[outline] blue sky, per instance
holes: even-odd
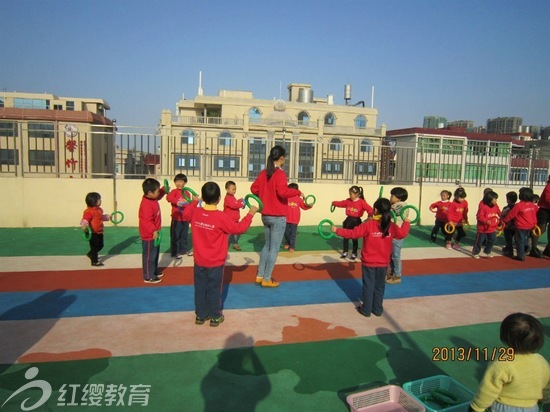
[[[0,45],[0,91],[47,92],[63,96],[103,98],[111,105],[109,117],[117,119],[119,125],[156,127],[162,108],[173,110],[182,95],[192,100],[197,94],[199,70],[203,72],[203,88],[206,95],[217,95],[219,89],[251,90],[256,98],[270,99],[279,97],[282,83],[282,98],[287,99],[286,85],[293,82],[310,83],[317,98],[333,93],[336,104],[343,104],[344,84],[352,84],[352,103],[362,100],[371,105],[371,86],[375,87],[374,105],[379,109],[378,126],[385,123],[389,129],[421,126],[424,115],[438,114],[452,120],[467,119],[483,126],[488,118],[503,116],[521,116],[524,124],[549,126],[550,119],[550,1],[544,0],[437,0],[278,0],[247,2],[236,0],[205,1],[123,0],[70,1],[66,0],[0,0],[3,33]]]

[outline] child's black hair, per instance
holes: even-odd
[[[522,313],[514,313],[506,317],[502,322],[500,328],[500,340],[514,350],[516,354],[522,354],[535,353],[543,347],[544,341],[544,331],[543,327],[539,321],[531,315]]]
[[[153,178],[148,178],[143,181],[142,186],[143,192],[146,196],[149,192],[154,192],[158,189],[160,188],[160,182]]]
[[[449,199],[452,197],[452,192],[448,190],[444,190],[440,192],[440,195],[444,193],[446,193],[447,194]]]
[[[519,191],[519,200],[525,201],[528,202],[532,202],[533,200],[533,190],[527,187],[521,187]]]
[[[390,194],[395,196],[399,201],[406,201],[408,197],[408,193],[407,190],[402,187],[394,187],[390,192]]]
[[[178,173],[174,178],[174,182],[181,180],[187,183],[188,180],[186,175],[184,174]]]
[[[97,205],[98,201],[101,199],[101,195],[99,193],[95,192],[91,192],[87,194],[85,198],[86,205],[89,207],[93,207]]]
[[[351,187],[350,186],[349,192],[352,192],[359,195],[359,199],[360,198],[364,200],[365,199],[364,196],[363,188],[359,186],[355,185]]]
[[[483,192],[484,197],[488,192],[491,192],[494,191],[490,188],[485,188]]]
[[[225,184],[225,189],[229,189],[230,186],[236,186],[236,183],[235,182],[230,180],[231,181],[227,181]]]
[[[485,193],[483,198],[482,201],[485,205],[492,206],[493,206],[492,200],[493,201],[494,199],[498,199],[498,195],[496,192],[492,191],[487,191],[489,192]]]
[[[466,191],[461,187],[460,187],[456,189],[454,193],[454,198],[466,198]]]
[[[295,189],[299,190],[299,185],[296,183],[290,183],[288,186],[288,188]]]
[[[507,203],[516,203],[518,198],[518,196],[516,192],[515,191],[511,191],[507,193],[506,196]]]
[[[540,196],[537,194],[533,194],[533,203],[538,203],[540,199]]]
[[[392,218],[391,213],[391,203],[389,199],[383,198],[378,198],[373,205],[373,208],[381,215],[380,222],[380,228],[382,232],[384,237],[388,236]]]
[[[219,185],[213,181],[209,181],[204,184],[201,189],[201,196],[203,201],[207,204],[214,204],[219,200],[221,195],[221,191]]]

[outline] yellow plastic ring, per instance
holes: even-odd
[[[447,222],[444,227],[444,229],[445,233],[450,234],[454,233],[455,229],[456,229],[455,224],[451,222]]]
[[[532,228],[531,233],[536,237],[540,237],[542,234],[541,228],[537,225],[536,225]]]

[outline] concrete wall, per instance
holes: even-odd
[[[126,215],[122,226],[138,226],[138,210],[142,195],[142,180],[120,179],[75,179],[12,177],[0,179],[2,194],[0,198],[0,227],[65,227],[78,226],[85,208],[85,197],[88,192],[99,192],[102,197],[102,206],[106,214],[115,210],[115,190],[118,209]],[[330,213],[330,205],[333,200],[342,200],[348,197],[348,190],[350,185],[334,183],[321,184],[317,183],[301,183],[300,188],[304,193],[315,195],[317,202],[311,210],[302,212],[301,225],[317,225],[321,219],[329,218],[337,225],[341,225],[345,217],[344,209],[337,209],[334,213]],[[419,185],[405,187],[410,194],[407,203],[417,206],[421,205],[421,225],[433,225],[435,215],[428,210],[429,205],[438,200],[440,191],[446,189],[454,192],[456,186],[451,184],[444,186],[429,186],[424,184],[421,192]],[[469,219],[471,224],[475,224],[475,216],[478,204],[482,197],[483,188],[465,186],[470,207]],[[371,205],[378,197],[381,185],[364,185],[366,201]],[[170,225],[170,206],[166,200],[160,200],[164,227]],[[499,196],[499,204],[502,208],[505,204],[505,194],[512,190],[518,191],[519,187],[494,187]],[[250,182],[235,180],[237,184],[237,198],[249,194]],[[199,193],[203,182],[191,181],[187,185]],[[385,185],[382,196],[388,197],[392,186]],[[223,201],[225,180],[217,182],[222,190]],[[255,218],[252,225],[261,225],[261,219]],[[175,187],[171,177],[169,179],[171,189]],[[542,188],[535,188],[535,193],[542,193]],[[164,176],[158,180],[164,183]]]

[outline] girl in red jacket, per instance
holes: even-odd
[[[351,230],[332,226],[331,230],[341,237],[354,239],[363,238],[361,255],[362,267],[362,305],[355,309],[363,316],[370,317],[371,313],[377,316],[381,316],[383,312],[383,299],[385,288],[385,281],[386,273],[390,260],[392,249],[392,239],[404,239],[410,231],[410,219],[405,219],[401,227],[392,222],[390,200],[380,197],[374,204],[373,217]]]
[[[85,200],[87,207],[83,214],[81,222],[81,226],[84,231],[91,231],[91,237],[89,241],[90,250],[87,254],[92,266],[104,266],[104,264],[99,261],[98,253],[104,248],[104,238],[103,234],[104,224],[103,222],[109,220],[110,215],[104,214],[101,205],[101,195],[96,192],[91,192],[86,195]]]
[[[303,199],[299,195],[288,199],[288,207],[286,217],[286,227],[284,235],[283,247],[291,253],[295,251],[295,246],[297,234],[297,229],[301,215],[301,209],[306,210],[311,209],[311,206],[306,205]],[[300,189],[297,183],[290,183],[287,187],[294,189]]]
[[[361,218],[366,210],[368,215],[372,215],[373,210],[371,206],[365,201],[362,187],[353,185],[349,190],[349,198],[342,201],[333,201],[331,206],[345,208],[347,216],[343,223],[343,228],[348,229],[353,229],[361,224]],[[349,244],[349,238],[343,238],[343,251],[340,257],[344,259],[348,257]],[[358,245],[358,241],[356,238],[352,240],[352,247],[353,245],[352,253],[349,257],[351,260],[355,260],[357,256]]]
[[[260,198],[263,204],[263,208],[261,212],[265,236],[265,243],[260,254],[260,258],[256,280],[258,286],[274,288],[280,284],[272,278],[272,273],[284,234],[286,226],[286,215],[289,198],[296,196],[304,197],[302,193],[296,189],[289,188],[286,175],[282,168],[285,162],[286,154],[284,147],[276,145],[271,150],[266,163],[266,169],[262,170],[251,186],[251,192]]]
[[[451,202],[450,200],[452,193],[447,190],[443,190],[440,194],[441,200],[431,204],[429,207],[430,211],[435,212],[435,224],[432,230],[430,238],[432,243],[436,242],[438,231],[442,230],[447,220],[447,213]]]
[[[519,190],[519,202],[510,211],[503,220],[505,224],[513,220],[516,228],[516,233],[517,255],[515,259],[523,262],[525,258],[525,248],[530,231],[537,225],[537,215],[538,207],[533,202],[533,192],[531,188],[524,187]]]
[[[454,232],[449,233],[445,232],[446,248],[460,250],[460,240],[466,236],[463,226],[463,223],[468,223],[468,203],[466,200],[466,192],[461,186],[454,191],[454,198],[449,207],[447,214],[447,223],[451,223],[455,228],[456,236],[455,243],[451,244]]]
[[[493,258],[492,249],[496,241],[497,226],[499,225],[501,212],[497,204],[498,194],[492,191],[488,191],[484,196],[476,215],[477,221],[477,233],[472,252],[473,258],[479,259],[479,255],[483,244],[485,244],[484,249],[484,255],[488,258]]]

